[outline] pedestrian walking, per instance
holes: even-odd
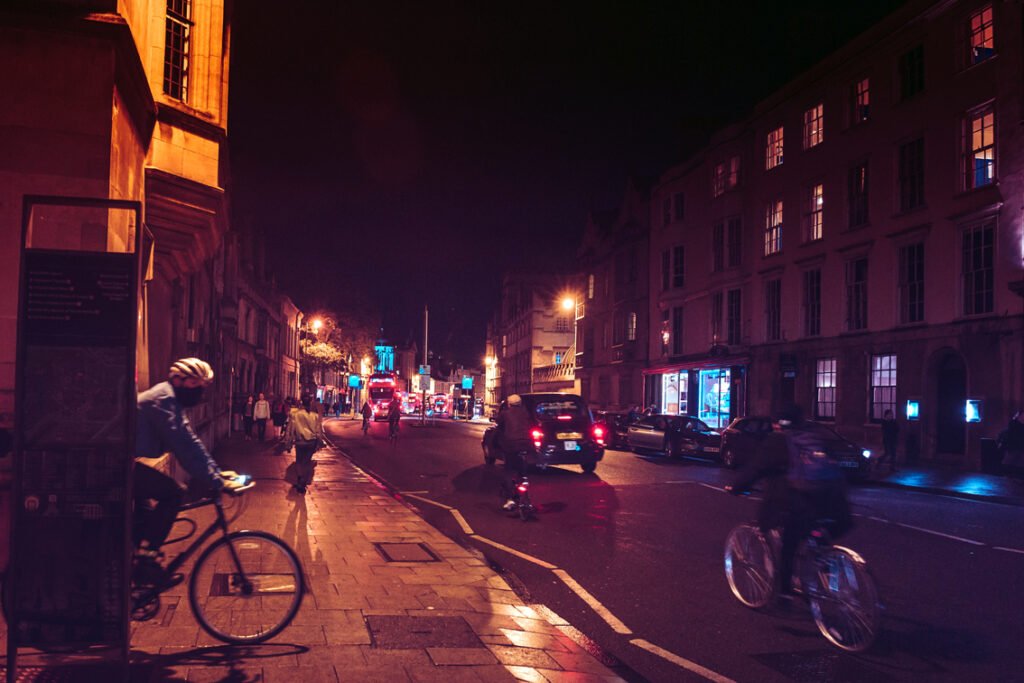
[[[249,395],[243,408],[243,419],[244,435],[246,440],[251,440],[254,421],[254,416],[255,400],[253,396]]]
[[[293,411],[289,420],[286,438],[286,451],[294,447],[296,459],[295,464],[297,480],[293,487],[299,494],[305,494],[308,486],[312,481],[312,456],[324,441],[321,418],[312,408],[311,399],[307,397],[303,397],[299,408]]]
[[[284,430],[286,419],[286,408],[285,403],[282,399],[278,398],[272,403],[271,414],[271,422],[274,428],[273,436],[280,440],[284,435]]]
[[[270,404],[266,399],[265,394],[261,392],[254,406],[253,416],[256,424],[257,430],[258,440],[262,442],[265,438],[267,423],[270,417]]]
[[[883,445],[883,454],[877,463],[877,468],[881,469],[883,462],[887,462],[889,471],[893,472],[897,471],[897,458],[898,436],[900,427],[892,411],[888,409],[884,411],[881,423],[881,429]]]

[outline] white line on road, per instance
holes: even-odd
[[[868,519],[878,522],[886,524],[891,523],[890,520],[883,518],[875,516],[869,516]]]
[[[645,650],[661,657],[675,664],[707,679],[719,683],[735,683],[734,680],[717,673],[690,660],[684,658],[642,639],[632,639],[630,643]]]
[[[447,510],[454,510],[454,508],[446,505],[418,495],[410,493],[406,493],[402,495],[404,495],[441,508]]]
[[[499,549],[545,568],[555,570],[557,566],[492,540],[485,537],[473,534],[471,537]]]
[[[554,569],[553,573],[557,576],[572,590],[582,599],[604,620],[610,625],[615,632],[622,634],[631,634],[632,632],[623,622],[616,617],[600,602],[591,594],[578,583],[566,572],[560,569]]]
[[[1024,555],[1024,549],[1011,548],[1007,547],[997,546],[993,546],[993,549],[1012,553]]]
[[[700,486],[721,492],[723,492],[726,490],[724,488],[715,486],[704,482],[696,482]]]
[[[984,546],[985,543],[952,535],[929,529],[915,526],[903,523],[897,523],[898,526],[945,538],[962,542],[977,546]]]
[[[475,533],[471,526],[468,523],[459,510],[453,508],[449,510],[464,531],[467,535],[474,535]]]

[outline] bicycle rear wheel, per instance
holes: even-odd
[[[760,529],[755,526],[745,524],[735,527],[727,538],[724,555],[725,574],[732,592],[739,601],[748,607],[756,609],[766,606],[773,598],[775,591],[775,563],[773,551]]]
[[[234,644],[260,643],[277,635],[290,623],[299,610],[305,589],[301,564],[294,552],[284,541],[268,533],[257,531],[239,531],[232,533],[210,545],[197,560],[189,585],[189,600],[197,621],[209,634],[221,641]]]
[[[809,578],[813,585],[805,588],[815,622],[823,636],[839,649],[851,652],[863,652],[872,645],[879,631],[881,611],[876,585],[865,562],[858,554],[841,547],[831,547],[821,551],[817,561],[816,569]]]

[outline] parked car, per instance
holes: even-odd
[[[773,430],[771,418],[763,416],[749,416],[735,419],[722,433],[722,463],[728,467],[742,467],[753,455],[765,436]],[[864,479],[870,470],[872,453],[867,449],[843,437],[827,425],[812,421],[806,421],[805,428],[817,430],[821,433],[829,455],[837,460],[842,467],[849,472],[851,479]]]
[[[580,396],[572,394],[538,393],[534,394],[521,394],[523,405],[532,418],[531,435],[534,446],[523,454],[526,464],[544,467],[551,465],[576,464],[586,473],[594,472],[599,461],[603,459],[607,430],[603,424],[595,424],[589,409]],[[507,452],[502,446],[496,427],[490,427],[485,432],[482,443],[485,462],[492,465],[496,460],[516,461],[520,454]]]
[[[606,429],[606,447],[617,450],[629,450],[627,437],[629,424],[629,414],[625,412],[601,411],[595,412],[595,423],[603,425]]]
[[[653,451],[663,452],[672,457],[677,458],[687,455],[718,458],[721,445],[721,435],[695,416],[652,415],[642,418],[628,428],[628,440],[630,448],[638,453]]]

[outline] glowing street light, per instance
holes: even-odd
[[[575,299],[570,296],[565,296],[561,301],[561,306],[563,310],[567,311],[571,311],[575,306]]]
[[[319,318],[314,318],[311,323],[312,327],[315,333],[319,331],[323,325],[323,321]]]

